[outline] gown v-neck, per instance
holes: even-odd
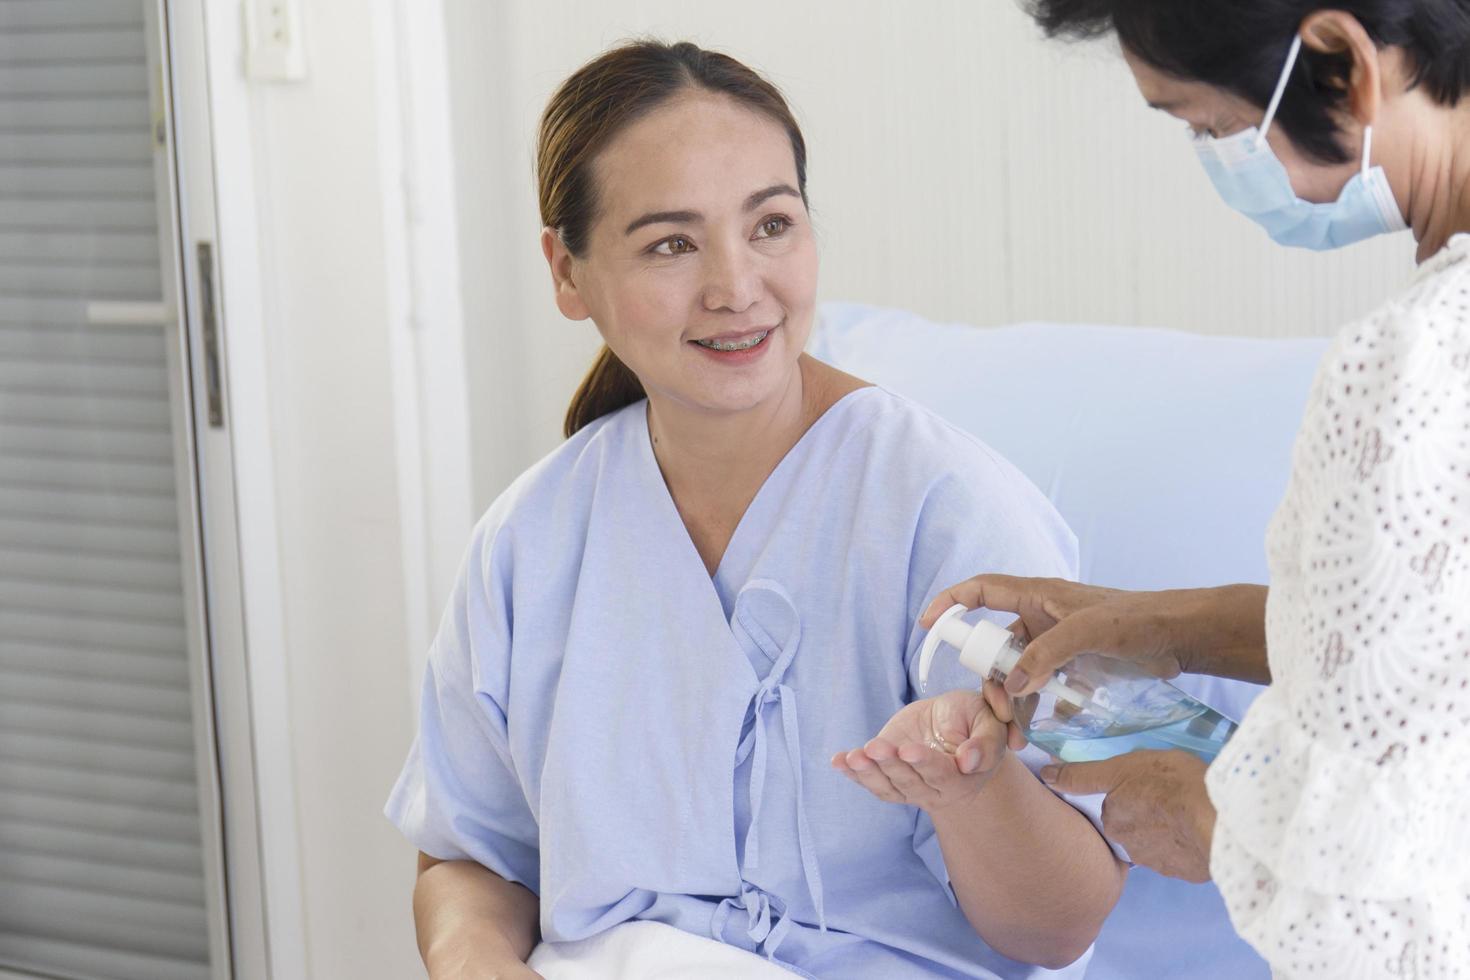
[[[661,492],[653,493],[660,524],[659,533],[682,535],[688,546],[687,550],[700,571],[710,582],[727,620],[732,615],[734,598],[739,586],[731,588],[732,566],[747,565],[745,549],[741,551],[750,515],[763,505],[763,498],[776,492],[776,487],[788,480],[787,470],[809,442],[819,439],[824,428],[836,424],[871,393],[882,391],[875,386],[865,385],[848,392],[828,406],[797,439],[763,481],[741,515],[727,542],[714,571],[710,573],[678,509],[654,451],[646,404],[638,409],[637,441],[642,450],[640,464],[649,483],[657,485]]]

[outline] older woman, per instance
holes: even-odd
[[[1006,686],[1025,695],[1083,650],[1135,661],[1163,677],[1189,670],[1271,683],[1210,769],[1183,752],[1138,753],[1105,762],[1058,766],[1043,775],[1070,791],[1109,791],[1104,825],[1138,862],[1193,880],[1213,875],[1241,932],[1283,977],[1470,977],[1470,867],[1459,841],[1470,818],[1470,327],[1470,47],[1470,3],[1465,0],[1350,0],[1327,9],[1292,0],[1032,0],[1032,12],[1051,35],[1092,36],[1115,32],[1145,101],[1189,123],[1202,164],[1224,198],[1284,245],[1326,249],[1408,227],[1417,241],[1421,270],[1406,290],[1339,334],[1317,376],[1295,451],[1292,478],[1267,540],[1272,586],[1130,594],[1060,581],[982,575],[945,592],[926,615],[929,622],[951,601],[1019,613],[1033,641]]]

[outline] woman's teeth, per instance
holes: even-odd
[[[731,352],[751,349],[759,344],[768,336],[770,331],[766,330],[758,333],[745,340],[726,342],[711,340],[696,340],[695,343],[708,349],[724,352]]]

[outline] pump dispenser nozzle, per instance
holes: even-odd
[[[957,649],[959,662],[972,672],[984,678],[997,671],[1004,677],[1014,668],[1021,655],[1021,643],[1010,631],[982,619],[972,625],[959,618],[969,610],[958,603],[946,611],[928,632],[921,649],[919,669],[920,689],[925,690],[933,658],[942,642]],[[1059,699],[1081,708],[1088,704],[1088,698],[1054,677],[1043,688]]]

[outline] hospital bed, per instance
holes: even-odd
[[[1131,590],[1268,581],[1263,542],[1267,523],[1285,489],[1292,442],[1325,339],[1267,340],[1199,335],[1158,329],[1033,323],[992,329],[931,323],[911,313],[832,302],[822,308],[810,349],[845,370],[912,398],[977,436],[1011,460],[1046,493],[1079,536],[1082,580]],[[1219,894],[1212,885],[1192,885],[1135,868],[1119,905],[1103,929],[1087,974],[1088,980],[1251,980],[1270,977],[1264,962],[1232,932]],[[1243,682],[1188,676],[1177,683],[1238,719],[1259,689]]]

